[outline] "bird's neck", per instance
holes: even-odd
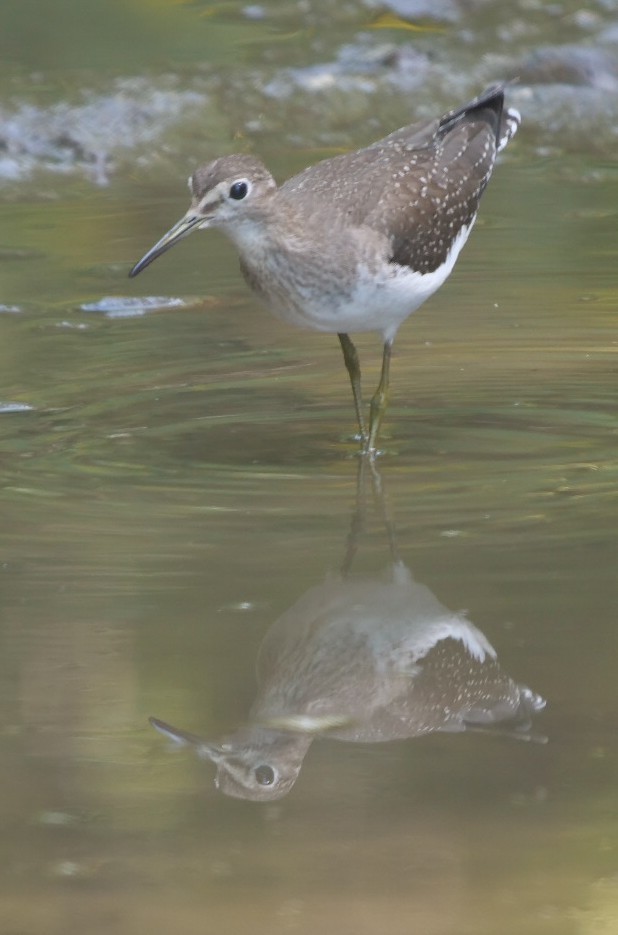
[[[288,212],[278,212],[269,204],[244,216],[221,228],[236,247],[242,260],[250,264],[259,263],[274,252],[301,249],[305,239],[306,225],[301,218],[292,215]]]

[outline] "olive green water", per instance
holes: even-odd
[[[504,670],[548,699],[534,726],[549,742],[523,743],[497,736],[440,734],[383,744],[348,744],[317,738],[290,795],[269,805],[226,798],[213,787],[214,767],[183,750],[174,755],[146,722],[151,714],[214,739],[242,725],[256,693],[255,661],[270,624],[342,565],[355,503],[357,464],[351,399],[337,340],[287,329],[256,304],[241,281],[233,249],[215,233],[191,237],[132,283],[125,278],[130,265],[185,211],[190,145],[184,164],[142,177],[139,166],[121,171],[102,189],[81,178],[36,174],[27,182],[8,185],[0,202],[0,374],[0,608],[0,931],[5,935],[58,935],[66,933],[403,933],[609,933],[618,932],[617,643],[616,213],[618,177],[609,159],[589,151],[542,159],[523,126],[484,198],[479,222],[448,284],[404,326],[397,340],[380,470],[401,560],[446,608],[466,612],[494,647]],[[50,31],[57,57],[31,29],[39,4],[9,7],[4,86],[41,66],[53,85],[122,74],[189,68],[204,54],[195,26],[210,18],[209,56],[237,76],[266,56],[292,65],[312,37],[306,24],[268,4],[276,20],[249,22],[237,9],[135,3],[109,12],[125,38],[118,44],[64,2]],[[370,499],[353,569],[371,579],[391,561],[379,507]],[[186,299],[183,306],[114,317],[111,300],[147,296]],[[264,152],[282,177],[320,154],[267,144]],[[371,336],[358,340],[368,387],[378,378],[379,346]]]

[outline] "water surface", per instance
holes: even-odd
[[[336,339],[287,329],[256,304],[240,279],[233,249],[214,233],[189,239],[132,283],[127,269],[186,209],[185,181],[198,147],[183,143],[183,156],[145,168],[120,162],[105,179],[38,169],[28,180],[6,183],[2,212],[0,330],[1,588],[2,932],[296,932],[552,933],[613,931],[616,917],[616,564],[615,247],[617,176],[608,155],[594,147],[549,152],[525,123],[484,197],[479,222],[448,284],[403,327],[395,346],[392,405],[385,425],[380,471],[399,558],[445,609],[466,615],[495,649],[503,671],[548,699],[534,726],[546,745],[482,733],[435,733],[406,740],[356,744],[316,737],[290,794],[271,804],[228,799],[214,788],[214,766],[168,746],[146,723],[152,714],[214,740],[242,726],[256,695],[256,658],[273,623],[341,570],[355,508],[357,465],[350,394]],[[336,41],[352,41],[367,19],[339,20],[320,56],[308,17],[292,21],[268,3],[266,20],[208,6],[148,8],[152,29],[165,21],[177,30],[161,71],[190,69],[199,58],[186,10],[208,15],[229,79],[222,101],[269,60],[273,70],[326,59]],[[45,63],[51,88],[88,67],[87,83],[156,69],[166,43],[139,29],[140,51],[130,71],[122,47],[106,68],[104,37],[62,68]],[[377,580],[393,558],[379,502],[369,492],[353,565],[354,580]],[[282,177],[325,152],[317,100],[305,113],[305,132],[319,140],[319,152],[289,141],[276,152],[266,131],[262,151]],[[33,67],[31,46],[14,27],[12,80],[22,82]],[[358,340],[369,388],[378,377],[379,342],[370,335]],[[337,131],[350,147],[371,137],[351,120]],[[393,127],[409,118],[391,98],[383,99]],[[449,36],[431,29],[421,40],[439,53]],[[562,41],[572,41],[575,28],[570,8],[561,21]],[[495,5],[495,27],[514,28],[503,3]],[[219,122],[209,143],[234,147]],[[277,127],[281,104],[263,110],[266,126]],[[559,41],[551,20],[543,41]]]

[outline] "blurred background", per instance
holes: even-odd
[[[0,10],[0,816],[0,930],[7,935],[263,932],[409,933],[558,935],[618,932],[618,840],[616,704],[617,454],[616,404],[618,9],[615,0],[422,0],[186,3],[167,0],[3,0]],[[522,112],[522,128],[497,165],[473,234],[447,284],[404,325],[397,339],[379,475],[358,490],[353,407],[336,337],[298,332],[275,321],[247,291],[232,246],[214,231],[191,238],[131,282],[127,270],[188,208],[187,177],[197,165],[230,151],[259,153],[279,180],[324,157],[365,145],[396,127],[458,107],[493,81],[516,78],[507,99]],[[310,621],[319,635],[315,659],[332,660],[342,619],[358,624],[361,603],[373,621],[376,670],[400,647],[401,629],[419,640],[435,616],[470,620],[495,650],[503,673],[548,700],[532,729],[548,743],[523,743],[504,736],[438,733],[359,745],[311,735],[299,780],[284,798],[260,803],[225,797],[214,785],[215,765],[169,747],[146,723],[151,714],[215,741],[243,727],[266,673],[273,692],[293,694],[303,664],[310,673],[312,704],[326,698],[324,670],[299,660]],[[380,341],[369,334],[358,340],[368,391],[378,379]],[[365,605],[343,588],[334,606],[325,583],[341,579],[362,583]],[[392,591],[393,566],[405,569],[429,591]],[[353,700],[361,708],[369,663],[349,654],[361,675]]]

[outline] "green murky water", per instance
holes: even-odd
[[[11,933],[266,932],[410,933],[608,933],[618,930],[618,808],[616,804],[616,486],[618,479],[616,404],[616,172],[609,159],[591,151],[540,156],[524,127],[485,195],[479,222],[449,283],[404,326],[398,338],[380,471],[399,559],[445,609],[465,613],[496,650],[503,671],[548,699],[533,728],[549,739],[545,745],[491,735],[438,733],[380,744],[350,744],[317,737],[288,796],[267,804],[228,799],[213,787],[214,765],[170,750],[146,722],[151,714],[215,740],[242,726],[256,695],[256,658],[273,623],[338,573],[346,553],[357,494],[352,405],[336,339],[288,330],[258,307],[241,282],[233,249],[214,233],[192,238],[134,282],[125,279],[129,267],[185,209],[192,145],[179,167],[121,169],[103,189],[80,177],[36,173],[26,182],[8,184],[1,204],[1,283],[0,697],[1,931]],[[233,80],[264,58],[291,65],[312,38],[307,25],[267,4],[270,19],[250,21],[237,9],[133,3],[132,64],[124,42],[108,63],[109,38],[81,32],[67,44],[66,72],[45,60],[50,83],[76,83],[76,69],[123,74],[192,67],[200,56],[188,16],[213,23],[207,37]],[[371,584],[393,560],[380,505],[368,490],[366,524],[355,535],[354,573]],[[3,78],[23,77],[35,64],[24,17],[12,10]],[[319,154],[267,143],[262,152],[283,176]],[[186,301],[135,315],[119,300],[145,296]],[[369,386],[378,377],[378,339],[358,341]],[[60,7],[76,29],[74,4]],[[316,705],[325,690],[314,670]],[[337,20],[340,41],[351,27]]]

